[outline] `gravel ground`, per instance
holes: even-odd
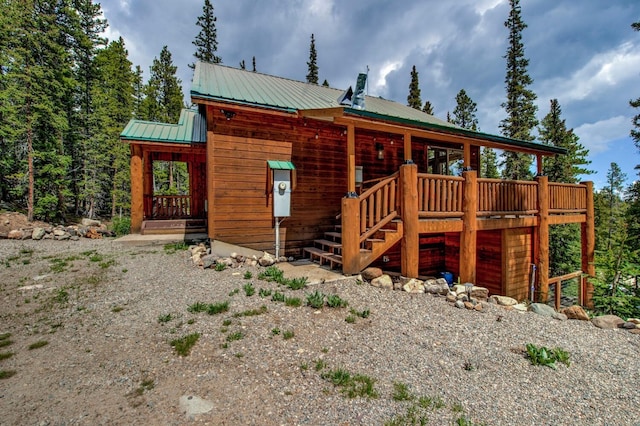
[[[419,419],[428,419],[426,424],[549,425],[640,425],[639,362],[640,336],[620,330],[600,330],[590,323],[573,320],[563,322],[529,313],[518,313],[492,305],[483,313],[456,309],[440,297],[382,290],[348,279],[295,291],[257,278],[260,268],[203,270],[193,266],[186,251],[168,253],[161,247],[123,248],[111,240],[85,240],[74,242],[1,240],[0,245],[0,333],[11,333],[0,353],[14,353],[0,362],[0,370],[16,374],[0,381],[0,424],[25,425],[117,424],[320,425],[420,424]],[[304,301],[310,291],[337,294],[350,304],[347,308],[290,307],[257,294],[260,289],[278,290]],[[349,397],[324,377],[337,369],[373,378],[377,398]],[[531,365],[521,351],[527,343],[565,349],[571,356],[571,366],[559,365],[557,369]],[[182,396],[195,396],[213,402],[213,410],[188,418],[178,402]],[[170,341],[197,332],[201,335],[188,357],[177,356]],[[187,308],[196,302],[215,303],[229,301],[229,311],[216,315],[188,312]],[[410,400],[396,401],[394,384],[406,385]],[[370,311],[370,316],[346,323],[350,309]],[[264,306],[268,311],[256,316],[233,315]],[[251,281],[257,293],[247,297],[242,285]],[[45,347],[29,349],[37,341],[49,342]],[[239,331],[243,337],[230,342],[226,339]],[[284,332],[294,332],[293,338],[285,339]],[[247,270],[254,278],[244,279]]]

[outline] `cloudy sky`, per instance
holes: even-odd
[[[509,13],[508,0],[464,0],[446,1],[424,0],[212,0],[217,21],[218,54],[226,65],[237,67],[243,59],[249,69],[254,55],[259,72],[305,81],[311,33],[315,35],[320,81],[327,79],[331,86],[342,89],[355,84],[357,74],[369,68],[369,93],[406,104],[411,67],[415,65],[419,73],[422,101],[431,101],[437,117],[444,118],[455,106],[455,96],[461,88],[477,103],[480,128],[483,132],[499,134],[498,124],[506,115],[500,104],[505,100],[504,75],[508,32],[503,24]],[[522,16],[528,27],[523,34],[526,57],[530,60],[529,73],[534,81],[532,88],[538,97],[538,119],[549,113],[549,99],[558,98],[568,127],[573,128],[590,152],[591,167],[596,173],[588,178],[601,188],[611,162],[617,162],[630,180],[638,178],[633,166],[640,164],[640,155],[629,136],[632,115],[639,112],[629,106],[629,100],[640,96],[640,33],[631,29],[631,22],[640,21],[640,1],[634,0],[521,0]],[[195,24],[205,0],[102,0],[101,5],[110,26],[107,32],[109,39],[123,36],[133,65],[141,65],[147,79],[150,66],[165,44],[171,52],[187,97],[190,86],[191,72],[187,65],[193,62],[193,41],[199,29]]]

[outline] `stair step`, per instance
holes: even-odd
[[[342,245],[341,243],[324,239],[317,239],[319,240],[314,240],[314,243],[322,246],[323,247],[328,247],[332,249],[341,249]]]
[[[314,247],[306,247],[302,250],[306,253],[308,253],[311,260],[318,260],[321,266],[324,262],[323,259],[327,256],[332,254],[321,249]]]
[[[325,232],[325,236],[331,238],[337,239],[341,239],[342,234],[339,232],[335,232],[331,231],[329,232]]]
[[[378,242],[383,242],[387,241],[385,239],[371,238],[367,238],[366,241],[367,242],[375,243]]]

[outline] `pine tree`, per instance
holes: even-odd
[[[240,69],[245,70],[246,70],[246,67],[245,62],[243,59],[242,62],[241,60],[239,64],[240,68]]]
[[[416,65],[413,65],[411,73],[411,78],[409,88],[409,93],[407,99],[407,105],[415,109],[421,110],[422,106],[422,103],[420,95],[419,79],[419,75],[416,69]]]
[[[323,87],[330,87],[329,82],[325,79],[322,84]]]
[[[143,117],[143,109],[145,94],[145,85],[143,81],[143,72],[140,65],[136,65],[134,73],[133,88],[134,93],[133,96],[134,100],[133,113],[133,118],[142,119]]]
[[[252,72],[257,72],[256,65],[256,60],[255,56],[253,56],[252,61]]]
[[[204,62],[213,63],[217,64],[222,63],[222,59],[216,55],[218,45],[216,23],[217,19],[214,14],[214,8],[209,0],[205,0],[202,11],[202,15],[198,17],[196,24],[201,29],[192,44],[196,46],[195,58]],[[195,69],[195,63],[189,65],[190,69]]]
[[[432,105],[430,101],[425,101],[425,103],[422,109],[423,112],[430,115],[434,115],[434,110]]]
[[[573,129],[567,129],[565,120],[561,118],[562,111],[556,98],[550,101],[550,111],[543,119],[539,128],[539,138],[542,143],[567,149],[567,154],[544,158],[543,173],[549,177],[549,181],[554,182],[577,183],[580,175],[585,175],[593,173],[584,167],[591,163],[587,158],[588,154],[588,149],[578,142],[579,138],[573,131]]]
[[[536,114],[537,108],[534,102],[536,98],[535,93],[528,88],[533,81],[526,71],[530,60],[525,58],[522,40],[522,31],[528,26],[522,21],[519,0],[509,0],[511,10],[509,17],[504,24],[509,30],[509,45],[505,57],[507,61],[505,82],[507,97],[507,101],[502,104],[508,117],[501,121],[500,126],[502,132],[506,137],[526,141],[533,141],[534,137],[531,132],[537,124]],[[503,177],[507,179],[519,180],[530,178],[531,174],[530,168],[532,163],[531,155],[505,151]]]
[[[73,36],[68,25],[69,8],[62,2],[29,0],[9,3],[6,10],[11,14],[10,32],[7,36],[6,43],[10,50],[4,53],[10,57],[9,62],[2,64],[5,84],[3,97],[13,104],[10,114],[2,118],[15,127],[11,133],[17,148],[19,167],[11,177],[14,183],[12,191],[17,199],[26,200],[27,216],[30,221],[36,217],[47,220],[65,216],[65,198],[69,196],[67,176],[70,160],[64,150],[64,139],[68,132],[67,101],[72,96],[73,86],[72,63],[68,42]]]
[[[100,127],[100,132],[97,136],[102,153],[106,158],[99,171],[101,178],[98,195],[99,205],[102,213],[109,212],[112,217],[116,215],[117,210],[129,210],[130,200],[129,147],[120,141],[119,136],[121,131],[133,115],[134,105],[134,84],[136,77],[133,71],[123,39],[119,38],[97,54],[96,61],[99,83],[95,87],[93,95],[95,102],[95,121]],[[96,153],[96,157],[102,154]]]
[[[309,60],[307,63],[308,69],[308,73],[306,77],[306,82],[318,85],[318,77],[317,54],[315,44],[314,34],[311,35],[310,47]]]
[[[144,91],[145,97],[142,103],[143,119],[153,121],[168,123],[177,123],[183,106],[183,96],[181,85],[181,80],[177,78],[177,66],[173,65],[171,53],[165,45],[160,54],[160,58],[154,58],[152,66],[150,68],[150,76]]]
[[[496,179],[500,178],[500,174],[498,169],[498,165],[497,154],[492,148],[488,148],[484,147],[481,154],[481,166],[480,177],[487,178]]]
[[[632,122],[634,128],[629,132],[637,148],[640,149],[640,112],[633,117]],[[640,96],[634,100],[630,100],[630,106],[634,108],[640,108]],[[636,31],[640,31],[640,21],[639,21],[632,24],[632,28]]]
[[[590,163],[587,159],[588,151],[578,141],[578,137],[574,134],[572,129],[567,129],[565,120],[561,118],[562,112],[557,99],[551,99],[550,104],[550,111],[543,119],[539,128],[539,138],[542,143],[567,149],[567,154],[545,158],[543,166],[543,173],[548,176],[550,182],[577,183],[581,174],[582,175],[591,173],[584,167]],[[563,225],[552,225],[549,230],[549,248],[550,270],[552,276],[557,276],[580,270],[581,241],[579,225],[575,224],[565,224]]]
[[[477,131],[478,121],[476,117],[477,109],[477,104],[471,100],[464,89],[461,89],[456,96],[456,106],[453,112],[453,117],[451,121],[454,124],[462,128]]]

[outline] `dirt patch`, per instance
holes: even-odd
[[[17,229],[25,229],[37,227],[51,227],[51,225],[45,222],[37,221],[29,222],[26,215],[16,212],[9,212],[0,214],[0,235],[6,235],[9,231]]]

